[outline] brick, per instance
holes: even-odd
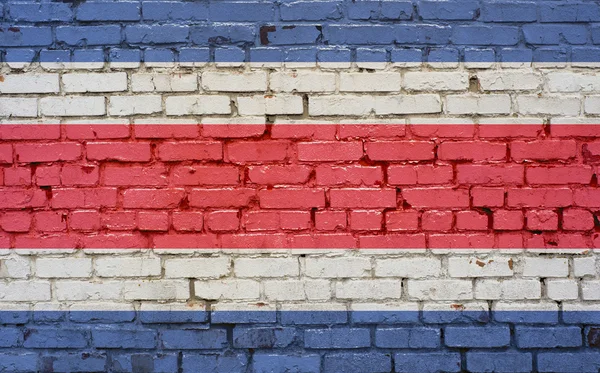
[[[554,300],[559,301],[570,300],[574,300],[578,298],[578,285],[577,281],[571,280],[564,280],[548,280],[546,283],[547,294],[548,298]]]
[[[472,257],[465,258],[456,257],[452,258],[449,258],[448,267],[448,272],[451,277],[461,278],[482,277],[508,277],[513,276],[513,262],[512,258],[495,257],[487,259]]]
[[[581,103],[579,98],[567,96],[556,97],[556,96],[539,97],[535,96],[527,96],[523,95],[518,97],[517,98],[517,105],[519,109],[519,113],[528,115],[529,114],[544,114],[566,116],[575,116],[579,115]]]
[[[399,161],[422,160],[432,160],[434,157],[434,144],[431,142],[413,141],[407,142],[402,141],[391,142],[380,141],[382,142],[369,142],[365,144],[366,153],[371,161]]]
[[[263,166],[248,166],[248,176],[251,182],[253,183],[265,185],[288,184],[303,184],[308,181],[311,171],[311,167],[300,165],[267,165]]]
[[[203,217],[202,213],[198,212],[174,212],[172,215],[172,224],[174,229],[178,231],[201,231],[203,226]]]
[[[481,371],[492,370],[500,372],[521,372],[523,373],[531,371],[533,367],[532,356],[530,353],[511,352],[467,352],[467,358],[466,362],[467,368],[471,371]]]
[[[254,189],[246,188],[239,188],[237,189],[193,189],[188,195],[190,206],[195,207],[244,207],[249,205],[251,201],[255,200],[256,196],[256,192]]]
[[[293,258],[239,258],[234,261],[234,272],[236,276],[241,278],[248,277],[278,277],[299,276],[299,262]]]
[[[447,352],[408,353],[404,352],[394,354],[394,360],[396,363],[396,372],[407,373],[416,371],[420,371],[428,373],[433,373],[439,371],[460,372],[461,366],[461,359],[459,353]]]
[[[381,167],[377,166],[364,166],[354,165],[334,166],[324,165],[315,167],[316,175],[316,181],[317,185],[355,185],[353,186],[363,185],[367,186],[380,185],[383,183],[383,173]]]
[[[408,280],[408,294],[409,298],[419,300],[450,300],[454,301],[472,299],[473,297],[472,282],[464,280]]]
[[[260,190],[258,193],[261,208],[294,208],[305,209],[317,207],[325,207],[325,197],[324,190],[320,189],[295,189],[288,188],[284,189]]]
[[[150,143],[144,142],[131,143],[111,142],[88,142],[86,146],[87,154],[87,159],[92,160],[112,160],[126,162],[146,162],[151,160],[151,150]]]
[[[562,219],[562,228],[566,230],[589,230],[593,228],[595,224],[593,214],[586,210],[574,209],[563,210]]]
[[[304,344],[306,348],[315,349],[325,349],[344,348],[348,349],[370,347],[370,333],[369,329],[363,328],[341,328],[339,329],[306,329],[304,337]]]
[[[539,279],[508,279],[501,281],[489,279],[475,281],[475,299],[496,300],[515,300],[540,299],[541,295],[541,285]]]
[[[379,211],[354,210],[350,212],[350,228],[353,230],[364,230],[377,231],[381,230],[382,224],[383,214]]]
[[[447,346],[454,347],[467,347],[484,348],[501,347],[508,346],[510,342],[510,331],[508,327],[504,326],[482,327],[460,326],[450,326],[445,328],[445,342]]]
[[[224,166],[177,166],[173,168],[171,177],[173,184],[178,185],[237,185],[239,182],[239,171],[236,167]]]
[[[493,228],[496,230],[522,230],[524,222],[524,217],[522,211],[500,210],[496,210],[493,214]]]
[[[387,169],[388,183],[394,185],[432,184],[446,184],[452,182],[453,177],[453,171],[451,166],[444,165],[436,166],[425,165],[413,166],[390,165]]]
[[[67,259],[61,258],[38,258],[36,261],[36,275],[41,278],[87,278],[91,277],[92,271],[92,260],[85,258],[71,258]]]
[[[65,122],[68,124],[76,124],[74,125],[66,125],[65,128],[67,138],[75,140],[88,139],[109,139],[128,138],[130,134],[129,122],[120,120],[111,120],[106,124],[98,124],[103,122],[99,119],[98,119],[89,124],[84,124],[82,120],[77,120],[75,123],[71,122]]]
[[[31,185],[32,172],[30,168],[22,167],[16,168],[8,168],[4,169],[4,185],[9,186],[22,186]]]
[[[230,259],[222,256],[217,258],[197,258],[175,259],[166,259],[164,264],[165,272],[165,277],[170,278],[218,278],[227,275],[230,270]]]
[[[507,205],[510,207],[565,207],[571,205],[573,201],[572,193],[570,189],[562,188],[522,188],[520,189],[508,189],[507,197]]]
[[[448,211],[424,211],[422,215],[422,229],[428,231],[447,231],[451,229],[453,224],[453,216],[452,212]]]
[[[223,156],[222,144],[219,142],[167,142],[159,145],[158,150],[158,158],[164,161],[204,160],[220,160]]]
[[[2,196],[0,199],[0,208],[5,209],[19,209],[35,207],[43,207],[46,202],[46,195],[44,191],[40,190],[16,190],[3,188],[0,189]]]
[[[323,140],[334,140],[336,137],[337,125],[331,124],[319,124],[320,122],[309,121],[299,120],[301,121],[289,120],[276,120],[271,129],[271,138],[276,139],[300,139]]]
[[[77,185],[94,185],[98,183],[99,177],[99,170],[97,166],[93,165],[87,165],[63,165],[61,172],[61,181],[62,185],[68,186]]]
[[[35,224],[36,230],[43,232],[58,232],[65,231],[67,226],[67,215],[65,212],[51,211],[47,211],[43,212],[38,212],[34,214]]]
[[[137,213],[137,226],[139,230],[144,231],[167,231],[169,228],[169,218],[167,212],[144,212],[142,211]]]
[[[465,91],[468,87],[468,74],[461,72],[407,72],[404,76],[403,86],[408,90],[423,91]]]
[[[231,114],[231,103],[228,96],[220,95],[186,95],[184,96],[168,96],[165,100],[165,115],[172,116],[219,114]]]
[[[0,226],[4,231],[9,232],[28,232],[30,228],[32,218],[31,214],[27,212],[16,211],[14,212],[4,212],[0,217]]]
[[[129,211],[120,211],[118,212],[110,212],[104,213],[101,217],[101,223],[102,227],[111,230],[130,230],[134,229],[137,225],[137,221],[135,212]]]
[[[28,337],[23,344],[25,348],[82,348],[87,347],[88,343],[86,334],[84,330],[68,329],[41,328],[39,329],[27,329]]]
[[[477,96],[473,95],[469,96],[465,95],[453,95],[447,96],[447,105],[446,109],[449,114],[471,114],[475,113],[484,115],[495,114],[507,114],[511,113],[511,101],[509,96],[497,94],[498,95],[481,95]]]
[[[189,121],[173,119],[159,118],[145,118],[143,119],[134,119],[134,128],[135,137],[139,139],[144,138],[197,138],[199,135],[199,127],[196,121]],[[172,125],[164,125],[166,124],[174,124]]]
[[[488,216],[475,211],[461,211],[456,214],[456,228],[459,230],[488,230]]]
[[[215,211],[205,214],[205,225],[209,230],[214,231],[234,231],[238,230],[240,222],[239,211],[237,210],[225,210],[221,211]]]
[[[95,211],[75,211],[71,213],[69,220],[69,227],[74,230],[85,231],[95,231],[101,229],[100,218],[100,214]]]
[[[535,211],[527,211],[525,216],[527,223],[527,228],[531,230],[558,230],[558,216],[555,212],[546,210],[537,210]]]
[[[421,189],[419,188],[408,188],[402,190],[402,196],[407,203],[416,208],[452,208],[469,207],[469,195],[468,190],[460,189],[436,188]]]
[[[345,229],[347,224],[347,219],[346,212],[342,211],[319,211],[315,213],[315,228],[318,230],[328,230]]]
[[[490,234],[476,233],[471,234],[432,234],[429,236],[430,240],[429,246],[432,248],[453,248],[457,249],[466,248],[477,248],[488,249],[494,247],[494,236]]]
[[[243,116],[260,115],[275,115],[280,114],[298,115],[304,112],[302,97],[291,95],[280,94],[278,95],[257,95],[249,97],[238,97],[237,100],[238,113]]]
[[[417,231],[419,224],[419,214],[415,211],[393,211],[385,213],[385,226],[386,230],[391,232],[396,231]]]
[[[362,189],[332,189],[329,193],[331,206],[335,208],[340,207],[377,208],[396,207],[396,194],[395,190],[389,189],[381,189],[366,188]]]
[[[438,157],[443,160],[460,160],[483,161],[489,161],[502,160],[506,158],[506,145],[495,143],[467,141],[469,142],[443,142],[438,149]]]
[[[151,208],[149,209],[172,208],[177,207],[181,202],[185,196],[185,190],[181,189],[165,189],[161,190],[149,189],[128,189],[123,192],[123,206],[126,208]]]
[[[375,352],[369,353],[333,353],[325,355],[323,362],[323,366],[326,371],[360,372],[368,370],[379,371],[391,371],[391,357],[386,354]]]
[[[600,194],[598,194],[596,189],[592,188],[584,188],[582,189],[578,189],[574,191],[574,199],[575,205],[582,207],[596,207],[600,203],[599,200]]]
[[[276,92],[333,92],[335,89],[335,74],[328,72],[320,72],[306,71],[298,70],[300,71],[288,72],[275,72],[270,75],[270,88]]]
[[[72,93],[103,92],[119,92],[127,90],[127,74],[122,72],[123,73],[83,74],[64,74],[62,77],[62,81],[65,92]]]
[[[395,258],[393,259],[377,259],[375,262],[375,276],[380,277],[419,278],[437,277],[441,274],[442,268],[440,259],[434,258]]]
[[[259,71],[248,73],[242,73],[233,75],[229,73],[221,72],[208,71],[201,74],[201,82],[203,89],[210,91],[233,92],[250,92],[254,91],[263,92],[267,90],[267,73]]]
[[[0,85],[0,93],[7,94],[18,94],[41,93],[59,93],[59,79],[58,74],[24,74],[22,75],[8,75],[4,76],[4,80]]]
[[[397,73],[387,72],[367,73],[340,73],[340,92],[399,92],[401,85],[401,76]]]
[[[108,165],[104,167],[103,174],[103,184],[109,186],[165,186],[168,182],[167,178],[168,170],[165,166],[134,166]]]
[[[226,152],[228,160],[234,163],[259,162],[280,161],[287,159],[289,143],[280,141],[258,142],[239,142],[227,144],[226,148]]]
[[[104,97],[88,97],[67,96],[63,97],[45,97],[40,99],[40,114],[47,116],[102,116],[106,114],[105,100]]]
[[[319,371],[321,364],[321,355],[309,353],[299,356],[278,354],[276,353],[258,352],[254,357],[253,367],[257,373],[265,373],[273,371],[280,371],[285,372],[294,369],[309,372],[315,372]]]
[[[363,144],[360,142],[321,142],[317,143],[297,143],[298,155],[298,159],[301,161],[313,162],[330,161],[353,161],[361,159],[363,156]]]
[[[15,144],[15,153],[17,162],[25,163],[38,162],[71,161],[78,160],[81,156],[82,150],[82,146],[77,143],[64,142],[64,143],[31,144]]]
[[[576,156],[577,150],[575,141],[571,140],[563,140],[559,141],[555,140],[548,140],[544,141],[525,142],[517,141],[511,143],[511,158],[519,163],[525,160],[568,160],[568,159]],[[553,151],[549,151],[550,148]]]
[[[258,300],[259,296],[259,282],[252,280],[240,280],[238,279],[233,281],[229,280],[220,280],[196,281],[195,293],[198,297],[206,299],[218,299],[222,298],[236,300]]]
[[[524,175],[525,167],[518,165],[471,165],[467,164],[463,165],[456,165],[457,175],[457,182],[460,184],[474,184],[497,185],[524,184]]]

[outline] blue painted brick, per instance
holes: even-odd
[[[596,22],[600,21],[600,4],[590,1],[583,2],[567,1],[568,2],[562,1],[558,2],[544,2],[540,3],[540,22]]]
[[[310,48],[290,48],[286,50],[284,57],[284,62],[297,62],[316,61],[317,48],[308,47]]]
[[[398,311],[352,311],[351,316],[352,322],[358,324],[393,324],[416,323],[419,321],[419,311]],[[422,61],[419,56],[419,61]]]
[[[410,20],[413,15],[413,6],[412,2],[408,1],[389,0],[381,1],[381,13],[380,18],[383,20]]]
[[[0,311],[0,324],[21,324],[25,323],[30,320],[32,314],[28,311]],[[18,51],[25,51],[34,52],[30,50],[7,50],[7,62],[12,62],[8,57],[14,58],[13,52],[14,54]],[[34,57],[32,55],[29,61]],[[19,62],[24,60],[16,60]]]
[[[499,1],[487,2],[488,1],[482,3],[481,20],[488,22],[493,22],[497,23],[506,22],[533,22],[537,20],[537,3],[526,1]]]
[[[81,27],[66,26],[56,27],[56,38],[57,42],[64,43],[68,45],[86,46],[87,45],[98,45],[102,46],[120,44],[121,42],[121,30],[120,26],[114,25],[108,25],[104,26],[79,26]]]
[[[68,3],[53,2],[53,3],[46,2],[38,3],[14,2],[8,4],[8,18],[13,21],[37,22],[63,21],[67,22],[72,20],[73,16],[72,10]]]
[[[109,54],[109,61],[118,63],[133,62],[141,62],[141,51],[136,49],[127,49],[111,48]]]
[[[336,373],[340,372],[349,373],[362,373],[366,372],[377,373],[386,373],[391,371],[392,367],[390,354],[378,353],[374,352],[370,353],[355,353],[349,352],[347,353],[338,353],[325,355],[323,361],[323,373]]]
[[[398,353],[394,355],[395,367],[395,372],[404,373],[411,373],[415,372],[426,373],[449,372],[461,372],[461,358],[460,353],[440,352],[435,353]]]
[[[151,372],[154,373],[170,373],[178,371],[178,354],[160,354],[154,355],[146,353],[133,353],[135,354],[113,355],[111,359],[111,364],[112,372],[117,373]]]
[[[92,329],[92,336],[93,346],[100,348],[141,349],[146,349],[155,348],[157,343],[157,333],[155,330],[145,329],[132,329],[128,330],[120,327],[118,328],[102,328]]]
[[[254,42],[256,32],[254,26],[233,24],[231,25],[214,25],[194,26],[191,28],[190,39],[196,45],[202,46],[218,44],[228,44],[249,43]]]
[[[39,46],[48,46],[52,44],[52,31],[50,27],[34,26],[0,26],[0,47],[16,47]]]
[[[445,45],[449,42],[451,34],[451,30],[449,26],[427,25],[409,25],[405,26],[399,26],[395,28],[395,42],[401,44],[428,44],[433,45],[440,44]]]
[[[276,327],[235,327],[233,330],[233,346],[236,348],[251,348],[255,349],[262,348],[282,348],[290,346],[297,337],[296,328]]]
[[[208,320],[208,312],[203,311],[189,312],[171,312],[173,315],[162,315],[166,312],[153,312],[149,311],[141,314],[145,319],[148,320],[156,319],[164,317],[165,320],[170,322],[171,319],[180,320],[174,322],[192,322],[196,323],[200,322],[204,322]],[[179,61],[187,63],[206,63],[210,61],[210,48],[183,48],[179,50]],[[144,316],[142,314],[157,314],[154,316]],[[144,322],[151,322],[153,321],[141,321]],[[158,316],[159,313],[162,316]]]
[[[342,18],[341,3],[340,1],[293,1],[282,3],[280,7],[280,16],[282,21],[307,21],[332,20],[337,20]]]
[[[577,62],[600,62],[600,48],[590,48],[582,47],[580,48],[572,48],[571,55],[572,61]]]
[[[528,24],[529,25],[524,25],[522,29],[526,43],[537,45],[556,45],[565,43],[570,44],[585,44],[587,40],[587,27],[583,25],[550,25]]]
[[[350,63],[352,55],[352,50],[345,48],[325,48],[317,50],[317,61],[320,62],[339,62],[337,63],[346,62]]]
[[[250,48],[250,62],[262,62],[264,63],[273,62],[275,63],[283,61],[283,51],[281,48],[260,47],[256,48]]]
[[[2,352],[0,355],[0,372],[12,372],[16,373],[23,372],[30,372],[37,371],[38,354],[29,352],[12,353],[8,353]]]
[[[69,319],[74,322],[81,323],[121,323],[133,321],[135,317],[135,311],[131,310],[132,311],[69,311]]]
[[[58,373],[66,372],[79,373],[106,372],[106,355],[99,353],[90,353],[84,352],[82,353],[74,353],[70,354],[66,353],[48,355],[41,357],[41,364],[44,368],[44,371]]]
[[[508,48],[500,49],[499,56],[501,62],[533,62],[533,51],[529,49]],[[507,317],[514,318],[515,315],[508,315],[508,314],[501,317]],[[558,317],[558,313],[556,311],[556,317]]]
[[[23,346],[26,348],[82,348],[88,346],[88,333],[82,330],[72,329],[40,328],[38,329],[26,329],[24,332],[24,341]]]
[[[268,32],[267,37],[268,42],[266,43],[262,33],[261,35],[261,43],[264,45],[290,45],[313,44],[317,43],[317,39],[321,37],[321,27],[313,25],[280,25],[274,26],[274,30]]]
[[[36,55],[36,51],[31,49],[6,49],[5,60],[7,62],[19,63],[17,62],[27,63],[32,62]],[[4,312],[1,320],[5,318],[11,318]],[[21,313],[19,312],[17,317],[21,317]],[[4,323],[10,323],[9,321]]]
[[[362,62],[387,62],[387,50],[383,49],[358,48],[357,47],[356,54],[356,60]]]
[[[300,373],[321,373],[321,368],[320,367],[321,363],[319,355],[304,353],[298,356],[278,354],[268,353],[269,354],[257,353],[253,357],[253,373],[291,373],[295,372]]]
[[[476,19],[479,11],[479,3],[475,1],[463,0],[444,1],[436,0],[423,0],[418,2],[418,10],[421,18],[427,20],[471,20]]]
[[[213,373],[244,373],[247,371],[248,361],[248,357],[244,354],[226,352],[226,353],[218,355],[183,354],[182,363],[182,373],[193,373],[198,372],[201,366],[202,372]]]
[[[459,58],[459,53],[457,49],[445,48],[435,48],[430,50],[427,54],[427,61],[431,63],[444,62],[458,62]]]
[[[596,352],[550,352],[546,353],[538,353],[538,371],[544,373],[548,372],[577,373],[597,373],[600,369],[600,353]]]
[[[595,326],[593,327],[586,327],[585,332],[585,341],[587,346],[594,348],[600,348],[600,327]]]
[[[469,372],[485,372],[508,373],[524,373],[531,372],[533,368],[532,355],[528,353],[509,352],[466,352],[466,367]]]
[[[188,40],[189,32],[189,27],[185,25],[134,25],[125,27],[125,40],[127,43],[140,44],[159,44],[180,43],[184,43]]]
[[[575,326],[563,327],[533,327],[517,326],[515,330],[517,345],[520,348],[545,348],[568,347],[576,347],[582,345],[582,337],[581,328]]]
[[[49,63],[59,63],[70,62],[71,58],[71,52],[67,50],[42,50],[40,53],[40,62]]]
[[[152,48],[144,50],[144,62],[175,62],[175,56],[173,51],[169,49],[157,49]]]
[[[270,2],[248,1],[221,1],[217,2],[211,2],[209,6],[210,21],[217,22],[249,22],[270,21],[274,21],[275,9],[274,4]]]
[[[596,27],[592,27],[592,39],[594,44],[600,44],[600,26]]]
[[[464,61],[473,63],[478,62],[495,62],[495,51],[492,49],[464,49]]]
[[[144,311],[139,313],[138,317],[142,323],[205,323],[208,319],[208,312],[204,311]],[[206,53],[204,62],[208,62],[208,49],[200,50],[202,49],[182,49],[180,52],[180,62],[203,62],[201,54]],[[187,52],[198,58],[187,58]],[[182,61],[182,56],[184,57]]]
[[[211,312],[211,323],[216,324],[247,324],[270,323],[275,323],[277,320],[277,313],[274,311],[255,311],[251,312],[241,311],[215,311]]]
[[[391,61],[395,63],[402,63],[406,62],[410,63],[417,62],[421,62],[423,59],[423,51],[420,49],[411,49],[404,48],[400,49],[391,49]]]
[[[348,321],[348,313],[344,311],[324,311],[320,312],[300,311],[282,311],[280,315],[282,325],[324,325],[343,324]]]
[[[423,322],[426,323],[440,324],[459,323],[487,323],[489,320],[489,314],[487,311],[481,310],[474,311],[461,309],[462,308],[454,309],[449,309],[446,311],[423,311]],[[437,61],[444,62],[443,55],[437,54]],[[435,50],[430,52],[428,57],[430,62],[432,62],[431,52],[435,52]],[[451,58],[456,58],[459,56],[456,55]],[[435,53],[433,57],[436,57]]]
[[[452,36],[453,43],[461,45],[516,45],[519,41],[519,28],[510,26],[476,26],[468,25],[466,26],[459,26],[455,27]]]
[[[378,19],[380,14],[381,8],[381,4],[379,0],[348,0],[346,1],[348,16],[348,18],[352,20],[365,20]]]
[[[130,1],[120,0],[118,1],[87,1],[80,4],[76,10],[76,19],[80,21],[135,21],[141,19],[141,6],[139,1]]]
[[[337,328],[335,329],[307,329],[304,333],[304,344],[306,348],[317,349],[348,348],[362,348],[371,346],[370,330],[363,328]]]
[[[568,50],[564,48],[538,48],[533,51],[533,62],[544,62],[565,63],[567,62],[569,54]]]
[[[72,62],[98,63],[103,63],[105,59],[104,56],[104,51],[100,49],[88,49],[84,50],[74,50],[72,56]]]
[[[386,44],[393,44],[395,41],[395,30],[393,26],[373,25],[324,25],[323,30],[324,40],[328,41],[330,45],[343,45],[347,44],[352,45],[364,45],[375,44],[379,45]]]
[[[164,21],[170,20],[183,21],[189,21],[208,20],[208,6],[207,2],[191,2],[169,1],[146,1],[142,3],[142,11],[143,19],[147,20]]]
[[[439,328],[409,327],[411,328],[377,328],[375,334],[375,346],[383,348],[438,348],[441,343],[441,332]]]
[[[521,311],[517,312],[511,311],[492,311],[493,318],[497,321],[502,322],[520,324],[525,323],[554,324],[558,323],[558,309],[555,311]],[[524,62],[517,59],[512,59],[505,62]],[[528,63],[531,59],[527,60],[524,58]]]
[[[510,342],[510,330],[508,326],[489,326],[484,327],[464,326],[449,326],[445,328],[445,344],[450,347],[479,347],[484,348],[509,346]]]
[[[215,62],[245,62],[245,52],[243,49],[232,47],[234,48],[216,48],[214,54]]]
[[[563,321],[566,324],[600,324],[600,311],[563,311],[562,315]]]
[[[18,346],[22,338],[23,333],[22,333],[21,329],[10,327],[0,327],[0,347],[14,347]]]
[[[161,332],[160,337],[165,349],[183,349],[187,350],[198,349],[220,349],[228,346],[226,329],[212,329],[210,330],[166,330]]]

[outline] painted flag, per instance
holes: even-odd
[[[600,365],[600,314],[598,166],[600,162],[600,4],[590,1],[276,0],[177,0],[69,1],[7,0],[0,3],[0,265],[0,372],[273,373],[501,372],[598,372]]]

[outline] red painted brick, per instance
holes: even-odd
[[[292,230],[296,231],[309,229],[311,225],[311,217],[310,212],[306,211],[280,211],[280,225],[283,230]]]
[[[419,224],[419,215],[417,211],[388,211],[385,216],[386,220],[385,221],[386,230],[391,232],[400,231],[417,231]]]
[[[546,184],[550,185],[555,184],[590,184],[594,172],[592,166],[582,165],[568,166],[564,166],[540,167],[527,167],[526,172],[526,179],[529,184],[537,184],[541,185]]]
[[[116,207],[117,199],[117,188],[63,188],[61,189],[53,189],[51,204],[53,208],[67,209],[71,208],[91,208],[112,207]]]
[[[468,189],[455,189],[435,187],[436,188],[410,188],[402,189],[402,197],[408,204],[415,208],[464,208],[469,207],[469,193]]]
[[[121,164],[117,164],[113,165],[107,165],[103,171],[103,184],[110,186],[164,186],[168,184],[168,168],[162,165],[148,166],[137,166]]]
[[[334,211],[326,210],[324,211],[319,211],[315,213],[315,228],[318,230],[327,231],[331,231],[339,229],[345,229],[347,225],[347,216],[345,211]]]
[[[339,126],[339,137],[342,139],[354,138],[369,139],[391,139],[404,137],[406,133],[406,126],[403,124],[370,124],[366,125],[348,124],[343,124]]]
[[[327,248],[348,249],[357,248],[357,240],[352,235],[343,233],[322,234],[318,233],[313,235],[305,234],[298,234],[293,236],[289,245],[292,248]]]
[[[271,138],[276,139],[300,139],[323,140],[334,140],[336,135],[337,127],[336,125],[324,124],[273,124],[271,131]]]
[[[380,142],[367,142],[365,145],[366,152],[370,160],[377,161],[408,161],[413,160],[417,161],[434,159],[434,142],[416,141],[382,141]]]
[[[47,200],[45,191],[38,189],[0,188],[0,209],[13,209],[34,208],[43,207],[46,203]]]
[[[217,236],[212,234],[170,234],[166,235],[157,235],[152,238],[153,243],[152,248],[171,248],[175,249],[192,248],[194,249],[199,248],[215,248],[219,246]]]
[[[472,206],[477,207],[500,207],[504,206],[505,192],[505,188],[495,188],[479,187],[475,187],[471,189]]]
[[[444,142],[439,145],[438,152],[439,159],[444,160],[454,160],[487,161],[497,161],[506,159],[507,147],[505,143],[497,143],[478,141],[460,141],[458,142]]]
[[[61,167],[58,165],[51,166],[37,166],[35,173],[35,179],[36,179],[35,183],[40,186],[55,186],[60,185],[60,177]]]
[[[341,165],[322,165],[316,167],[316,181],[317,185],[334,186],[341,186],[345,185],[352,186],[358,186],[362,185],[367,186],[377,186],[383,184],[383,172],[380,166]]]
[[[177,166],[173,168],[171,179],[174,185],[237,185],[239,182],[239,171],[237,167],[229,166],[211,166],[193,165],[191,166]]]
[[[503,248],[520,249],[524,248],[524,241],[523,237],[521,233],[500,233],[496,235],[497,237],[497,241],[496,248]]]
[[[247,248],[255,249],[258,248],[275,248],[290,247],[286,235],[278,233],[259,233],[255,234],[222,234],[221,239],[222,247],[226,249]]]
[[[200,126],[191,124],[189,125],[171,125],[161,124],[157,125],[141,124],[135,124],[134,127],[135,138],[145,139],[149,138],[153,139],[166,138],[197,138],[200,134]]]
[[[226,149],[228,160],[234,163],[263,162],[282,161],[286,159],[288,150],[289,143],[284,141],[266,141],[262,142],[236,142],[227,144]]]
[[[380,211],[355,210],[350,212],[350,227],[352,230],[365,231],[377,231],[381,230],[383,217],[383,213]]]
[[[387,208],[396,207],[396,191],[393,189],[386,189],[365,188],[361,189],[330,189],[330,203],[332,208],[342,208],[346,207],[351,208]]]
[[[30,230],[32,218],[32,214],[30,212],[18,211],[12,212],[5,212],[0,215],[0,226],[4,231],[9,232],[27,232]]]
[[[14,237],[15,242],[13,247],[23,249],[45,249],[49,248],[58,249],[62,248],[69,249],[79,247],[80,241],[80,237],[72,233],[59,233],[48,235],[49,234],[37,235],[18,235]],[[109,243],[105,243],[106,247],[111,247]]]
[[[303,189],[281,188],[269,190],[260,190],[258,193],[261,208],[299,209],[305,209],[325,206],[325,193],[323,189]]]
[[[42,232],[61,232],[66,231],[67,225],[67,213],[58,211],[44,211],[42,212],[38,212],[34,214],[35,226],[36,230]]]
[[[120,142],[90,142],[86,144],[87,159],[100,161],[111,160],[127,162],[146,162],[151,160],[151,147],[149,142],[138,142],[134,143]]]
[[[494,235],[490,234],[431,234],[429,237],[429,244],[431,248],[452,249],[489,248],[494,248]]]
[[[596,161],[598,156],[600,156],[600,142],[590,142],[592,143],[587,143],[583,145],[583,154],[586,159],[588,159]]]
[[[438,211],[432,210],[423,212],[422,217],[422,229],[426,231],[447,231],[452,229],[453,223],[453,216],[452,212],[448,211]]]
[[[246,213],[244,217],[244,226],[247,231],[277,231],[280,227],[280,211],[251,211]]]
[[[398,248],[417,249],[426,247],[425,246],[426,239],[424,234],[386,234],[388,235],[366,236],[359,236],[359,244],[360,248],[372,249],[383,248],[395,249]]]
[[[475,131],[475,124],[454,124],[450,125],[446,124],[413,124],[409,127],[414,136],[430,138],[473,138]]]
[[[552,232],[553,233],[546,233],[542,235],[535,235],[525,239],[525,248],[532,249],[580,249],[591,248],[592,245],[587,238],[580,234],[564,234]]]
[[[577,137],[600,137],[600,126],[593,124],[586,125],[582,124],[578,125],[563,125],[553,124],[551,127],[551,133],[553,137],[564,137],[568,138]]]
[[[563,207],[570,206],[573,202],[572,190],[565,188],[530,188],[514,189],[510,189],[508,189],[507,198],[507,206],[512,207]]]
[[[482,138],[535,138],[544,133],[543,125],[541,124],[522,125],[490,124],[479,124],[479,136]]]
[[[90,186],[98,184],[99,178],[99,170],[98,166],[92,165],[84,164],[82,165],[63,165],[61,172],[61,184],[67,186]]]
[[[249,206],[251,202],[256,200],[256,190],[249,188],[223,188],[221,189],[193,189],[189,194],[189,204],[193,207],[244,207]]]
[[[149,247],[149,243],[148,238],[140,234],[110,233],[105,234],[101,234],[90,236],[82,236],[81,239],[82,246],[85,248],[96,248],[100,249],[109,248],[144,248]]]
[[[28,144],[16,144],[15,147],[16,160],[21,163],[42,162],[67,161],[73,161],[78,159],[81,157],[82,147],[79,143],[68,143],[50,143]]]
[[[183,200],[186,194],[184,189],[175,188],[173,189],[163,189],[159,190],[153,189],[129,189],[123,192],[123,207],[128,208],[164,209],[178,207]]]
[[[126,231],[136,229],[137,225],[136,213],[132,211],[119,211],[117,212],[110,212],[104,213],[101,217],[101,223],[102,227],[109,230],[122,231]]]
[[[240,221],[239,210],[226,210],[222,211],[215,211],[205,214],[205,224],[207,228],[211,231],[215,232],[226,231],[236,231],[239,229]]]
[[[144,231],[167,231],[169,228],[169,216],[168,212],[154,211],[141,211],[137,213],[137,225],[139,230]]]
[[[594,215],[590,211],[581,209],[565,209],[562,214],[562,228],[566,230],[573,231],[585,231],[590,230],[594,228]]]
[[[576,156],[577,154],[577,146],[575,140],[540,140],[531,142],[519,141],[515,141],[510,144],[511,152],[511,157],[514,161],[519,162],[530,160],[538,160],[542,161],[553,160],[567,160]]]
[[[64,125],[66,136],[69,139],[78,140],[101,139],[121,139],[130,137],[130,126],[127,124],[114,124],[104,125],[100,124],[96,125],[73,125]]]
[[[581,189],[574,189],[574,202],[576,206],[594,208],[600,208],[600,188],[583,188]]]
[[[0,144],[0,163],[9,163],[7,164],[13,163],[13,154],[12,145],[8,144]]]
[[[0,139],[5,140],[55,140],[60,138],[60,124],[26,125],[16,125],[2,124],[0,127]]]
[[[69,225],[70,229],[80,231],[87,231],[91,232],[101,230],[101,223],[100,214],[96,211],[75,211],[70,214],[69,221]]]
[[[263,185],[292,184],[303,184],[307,182],[310,176],[312,169],[310,166],[296,165],[267,165],[265,166],[252,166],[248,167],[248,175],[250,182]]]
[[[456,166],[457,174],[457,182],[460,184],[475,184],[498,185],[520,185],[524,184],[524,176],[525,168],[521,165],[482,165],[460,164]]]
[[[24,186],[31,185],[31,176],[32,172],[29,167],[13,167],[9,168],[4,168],[4,185],[9,186]]]
[[[434,184],[447,184],[452,183],[453,177],[453,170],[451,165],[419,165],[415,166],[405,165],[392,165],[387,168],[388,179],[388,183],[392,185],[413,185],[417,184],[421,185]]]
[[[202,137],[227,138],[261,137],[266,132],[266,125],[264,124],[243,125],[235,124],[204,124],[202,127]]]
[[[522,230],[524,223],[524,216],[522,211],[510,210],[496,210],[493,214],[493,228],[496,230]]]
[[[200,212],[188,212],[184,211],[182,212],[174,212],[172,215],[172,224],[174,229],[178,231],[202,231],[203,225],[203,214]]]
[[[223,147],[221,142],[169,142],[158,145],[158,158],[163,161],[169,161],[202,160],[221,160],[223,157]]]
[[[297,143],[298,154],[298,158],[300,161],[315,162],[321,162],[328,161],[332,162],[349,161],[355,161],[360,160],[363,156],[363,146],[362,142],[315,142],[311,143]]]
[[[476,211],[461,211],[456,213],[456,228],[459,230],[488,230],[488,223],[489,219],[487,215],[480,213]]]

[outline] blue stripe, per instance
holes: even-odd
[[[600,367],[600,325],[600,312],[538,312],[518,311],[490,312],[430,311],[424,312],[392,311],[329,312],[325,311],[181,312],[117,312],[103,311],[47,312],[5,311],[0,313],[0,372],[222,372],[414,372],[461,371],[530,372],[536,365],[538,372],[597,372]]]
[[[126,62],[170,62],[174,61],[215,62],[353,62],[532,62],[600,62],[600,4],[592,1],[545,0],[529,1],[507,0],[493,2],[465,0],[458,1],[406,0],[382,1],[373,0],[277,1],[273,0],[237,1],[193,1],[181,0],[159,1],[114,1],[32,2],[3,0],[0,4],[3,20],[0,26],[0,47],[4,61],[13,62],[48,61],[94,62],[103,61]]]

